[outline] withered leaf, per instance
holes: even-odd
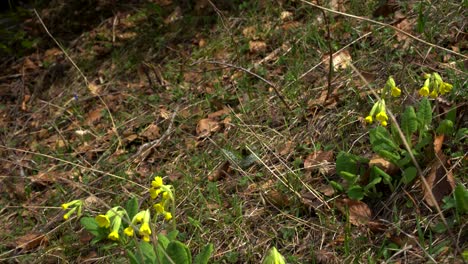
[[[267,46],[265,42],[263,41],[249,41],[249,51],[252,53],[261,53],[266,51]]]
[[[424,198],[426,202],[429,206],[435,207],[435,204],[431,196],[431,192],[439,205],[445,196],[450,195],[453,191],[455,187],[455,182],[452,171],[447,169],[450,166],[446,157],[443,153],[439,153],[436,158],[431,165],[431,169],[426,179],[430,189],[424,188]]]
[[[376,166],[383,170],[385,172],[390,175],[393,175],[399,171],[399,169],[397,166],[390,162],[384,159],[377,155],[374,155],[369,162],[369,167],[372,168],[372,166]]]
[[[90,126],[101,119],[102,118],[102,114],[103,108],[100,107],[88,113],[88,115],[85,121],[85,124],[89,126]]]
[[[336,205],[339,210],[345,215],[349,213],[349,219],[350,223],[356,226],[367,225],[371,219],[372,213],[368,205],[361,201],[353,200],[346,198],[336,201]]]
[[[212,174],[208,176],[208,180],[211,181],[216,181],[228,176],[230,175],[231,170],[229,161],[225,161],[222,165],[217,168]]]
[[[42,245],[46,245],[48,241],[47,237],[44,234],[36,232],[31,232],[18,238],[15,242],[15,247],[19,249],[26,250],[31,250],[38,247]]]
[[[333,161],[333,151],[323,151],[319,150],[314,152],[307,156],[305,160],[304,161],[304,168],[307,170],[311,170],[322,167]]]
[[[140,135],[148,139],[149,140],[154,140],[160,137],[160,131],[159,127],[155,124],[151,124],[146,128],[145,128],[143,132]]]
[[[201,119],[198,123],[196,128],[196,132],[199,137],[206,137],[210,135],[214,132],[219,131],[221,127],[219,123],[219,122],[209,118],[204,118],[206,119]]]

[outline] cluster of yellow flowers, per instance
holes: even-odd
[[[73,201],[66,203],[62,204],[61,207],[64,210],[68,210],[68,212],[63,215],[63,219],[66,220],[68,220],[73,213],[76,212],[77,212],[77,216],[80,217],[83,203],[81,200],[73,200]]]
[[[169,204],[168,202],[173,201],[174,199],[171,187],[173,186],[169,185],[164,185],[161,177],[157,176],[152,182],[152,186],[149,191],[150,195],[153,200],[158,198],[161,193],[161,198],[159,202],[153,205],[154,208],[157,213],[163,215],[166,220],[168,221],[172,219],[172,214],[166,210]]]
[[[164,185],[162,177],[156,176],[152,182],[149,192],[152,199],[154,200],[161,197],[158,203],[153,205],[157,215],[163,215],[166,221],[173,219],[172,213],[166,211],[169,206],[173,206],[174,197],[172,185]],[[101,214],[95,217],[94,219],[98,226],[102,228],[109,229],[108,239],[116,241],[120,239],[119,234],[123,218],[128,219],[128,214],[126,210],[119,206],[116,206],[107,211],[106,214]],[[150,226],[151,214],[150,209],[139,211],[131,220],[129,226],[124,229],[124,234],[130,237],[134,236],[135,230],[137,230],[140,237],[145,241],[149,242],[152,231]],[[61,205],[62,209],[69,210],[63,217],[67,221],[76,210],[78,213],[78,218],[81,214],[81,210],[83,202],[80,200],[75,200]]]
[[[440,95],[442,95],[451,91],[454,85],[444,82],[441,77],[438,73],[433,73],[431,74],[425,74],[425,81],[423,87],[419,90],[419,94],[422,96],[430,96],[431,98],[435,98]]]
[[[121,225],[122,219],[122,218],[126,213],[126,211],[119,206],[117,206],[107,211],[105,215],[99,215],[95,217],[95,220],[99,227],[108,228],[110,228],[110,232],[108,236],[108,238],[115,241],[119,240],[119,230]]]
[[[372,108],[369,114],[365,119],[366,123],[372,124],[374,121],[374,114],[376,120],[379,121],[382,126],[387,126],[388,124],[388,117],[386,111],[385,99],[381,99],[375,103]],[[397,87],[395,82],[391,75],[385,85],[385,86],[383,90],[382,97],[384,97],[389,94],[393,97],[399,97],[401,94],[401,89]]]

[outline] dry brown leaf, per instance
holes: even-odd
[[[198,123],[196,128],[196,132],[199,138],[200,137],[206,137],[210,135],[211,135],[211,133],[219,131],[221,128],[219,122],[209,118],[204,118],[206,119],[201,119]]]
[[[443,153],[439,153],[436,158],[433,162],[431,166],[431,170],[426,178],[428,184],[430,189],[424,188],[424,198],[426,202],[429,206],[436,207],[430,195],[432,191],[432,193],[438,204],[440,204],[442,200],[445,196],[450,195],[453,191],[455,187],[455,182],[452,171],[445,168],[449,167],[448,161],[446,157]]]
[[[306,191],[302,193],[301,194],[301,201],[310,211],[314,211],[318,208],[322,206],[323,206],[324,203],[323,202],[317,195],[311,192],[307,191]]]
[[[278,152],[280,156],[286,156],[290,154],[293,149],[293,142],[291,141],[287,141],[285,144],[280,147]]]
[[[85,124],[89,126],[93,125],[95,122],[99,121],[102,117],[103,112],[103,108],[101,107],[100,107],[88,113],[88,115],[85,121]]]
[[[290,205],[290,201],[287,195],[279,191],[273,189],[264,193],[268,201],[275,206],[281,209],[281,208],[285,208]]]
[[[34,183],[44,186],[47,186],[53,183],[57,180],[54,172],[49,172],[47,173],[43,172],[39,172],[38,174],[31,176],[31,182]]]
[[[349,219],[350,223],[356,226],[367,225],[371,219],[372,213],[368,205],[361,201],[352,200],[347,198],[343,198],[345,199],[337,200],[336,204],[338,209],[340,210],[343,215],[347,215],[349,212]]]
[[[15,243],[15,247],[18,249],[27,250],[25,251],[31,250],[40,246],[47,245],[48,241],[47,237],[43,234],[36,232],[31,232],[27,234],[16,239]]]
[[[143,132],[139,135],[148,139],[149,140],[154,140],[160,137],[160,131],[159,127],[155,124],[151,124],[146,128],[145,128]]]
[[[247,27],[243,29],[242,33],[244,36],[246,38],[254,40],[257,39],[256,32],[256,28],[253,26],[249,26],[251,27]]]
[[[89,83],[88,87],[88,91],[89,90],[91,94],[96,96],[99,95],[100,88],[99,86],[92,83]]]
[[[335,190],[331,185],[325,184],[317,188],[318,191],[324,195],[330,197],[334,195],[335,194]]]
[[[349,51],[345,50],[342,51],[334,55],[333,56],[332,61],[334,70],[337,71],[341,69],[345,69],[349,66],[352,61],[351,55],[350,55]],[[327,68],[329,67],[329,56],[331,56],[327,54],[322,57],[322,59]]]
[[[328,164],[328,163],[333,161],[333,151],[323,151],[319,150],[312,153],[312,154],[308,155],[304,161],[304,169],[308,170],[312,170],[320,167],[324,164]]]
[[[323,249],[321,250],[316,250],[314,253],[316,262],[319,264],[336,264],[341,263],[338,257],[333,252]]]
[[[282,13],[281,11],[280,18],[283,22],[292,20],[293,14],[292,12],[287,11],[283,11]]]
[[[34,70],[38,68],[38,67],[32,60],[27,57],[26,57],[23,63],[23,66],[24,70]]]
[[[249,50],[250,52],[255,54],[258,53],[262,53],[266,51],[267,46],[265,42],[263,41],[249,41]]]
[[[392,175],[396,174],[399,170],[399,168],[397,166],[390,162],[384,159],[377,155],[374,155],[369,162],[369,166],[371,169],[373,165],[378,167],[388,174],[391,175]]]
[[[281,27],[283,30],[287,31],[293,29],[298,28],[302,26],[302,23],[297,21],[288,21],[284,23]]]
[[[163,119],[168,120],[170,118],[171,114],[167,109],[165,106],[160,106],[159,109],[160,115]]]
[[[48,61],[50,62],[55,60],[55,56],[56,57],[63,54],[63,53],[60,49],[56,48],[52,48],[45,51],[43,59],[44,61]]]
[[[216,120],[222,116],[224,115],[228,115],[230,112],[229,108],[225,107],[224,108],[215,112],[209,114],[206,116],[210,119]]]
[[[27,111],[28,107],[27,106],[28,101],[30,100],[31,96],[26,94],[26,96],[25,94],[21,105],[21,110],[23,111]]]
[[[433,144],[434,146],[434,153],[438,154],[437,155],[441,154],[443,142],[444,142],[444,134],[439,135],[435,136]]]

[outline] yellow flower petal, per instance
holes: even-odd
[[[165,209],[164,211],[164,206],[162,204],[158,203],[159,204],[156,204],[153,206],[156,212],[159,213],[164,213]]]
[[[373,122],[373,120],[372,115],[371,117],[370,115],[366,117],[365,120],[367,123],[372,124]]]
[[[387,116],[386,112],[382,111],[383,112],[379,112],[376,116],[376,119],[380,122],[382,123],[383,122],[388,120],[388,116]]]
[[[429,88],[425,86],[423,87],[419,90],[419,94],[422,96],[428,96],[430,92],[429,93]]]
[[[119,235],[117,231],[112,231],[108,236],[108,238],[115,241],[119,240]]]
[[[130,237],[134,235],[134,229],[130,226],[126,228],[125,227],[124,232],[125,234]]]
[[[151,235],[151,231],[150,227],[148,223],[143,223],[140,228],[139,230],[139,234],[143,236],[147,236]]]
[[[95,220],[100,228],[101,227],[109,228],[111,222],[110,221],[109,217],[105,215],[99,215],[95,217]]]
[[[143,240],[146,242],[150,242],[150,237],[148,236],[143,236]]]
[[[157,188],[161,187],[163,185],[163,181],[162,177],[158,176],[152,181],[152,187]]]
[[[401,92],[401,90],[397,87],[396,86],[392,88],[391,90],[391,94],[393,97],[397,97],[400,96]]]
[[[166,218],[164,219],[168,221],[172,219],[172,214],[170,212],[166,212],[164,217]]]

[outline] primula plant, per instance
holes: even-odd
[[[100,214],[94,217],[83,217],[80,221],[84,228],[90,232],[94,237],[90,244],[95,244],[102,241],[109,241],[114,242],[114,245],[121,246],[126,249],[129,260],[131,264],[146,263],[178,263],[183,264],[196,263],[200,264],[208,262],[213,250],[213,244],[207,244],[200,253],[192,260],[191,252],[187,246],[181,242],[177,240],[178,230],[177,232],[175,220],[173,217],[175,209],[175,197],[173,185],[164,185],[162,177],[156,176],[152,182],[149,191],[150,198],[149,207],[145,209],[139,209],[137,198],[130,199],[124,207],[120,206],[116,206],[110,209],[104,214]],[[81,200],[75,200],[68,203],[62,204],[62,208],[67,211],[63,217],[67,221],[73,213],[77,211],[77,216],[80,217],[83,203]],[[158,226],[162,227],[164,222],[171,222],[170,232],[166,235],[156,231],[155,227]]]
[[[453,86],[443,81],[440,75],[435,73],[425,75],[424,86],[418,91],[422,97],[415,107],[408,105],[401,115],[397,117],[399,124],[389,124],[385,99],[390,100],[401,95],[401,90],[397,87],[393,78],[390,76],[381,94],[381,99],[375,102],[369,114],[364,120],[369,124],[374,124],[374,119],[378,121],[378,125],[371,128],[369,132],[372,150],[379,159],[383,159],[392,165],[385,167],[366,158],[348,153],[340,152],[336,161],[336,168],[338,175],[344,179],[345,183],[330,182],[334,188],[347,194],[351,199],[360,200],[366,197],[381,197],[383,185],[392,192],[401,184],[411,184],[417,175],[417,170],[412,161],[410,153],[403,147],[402,135],[409,145],[412,153],[420,165],[427,166],[435,156],[434,151],[431,152],[435,134],[443,134],[448,137],[459,138],[458,134],[463,133],[467,128],[461,128],[455,133],[454,125],[455,121],[455,108],[447,114],[445,119],[435,123],[431,102],[427,97],[434,98],[452,91]],[[403,135],[398,132],[397,125],[401,128]],[[458,195],[458,200],[465,196]]]

